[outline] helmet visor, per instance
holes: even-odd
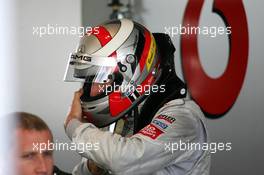
[[[116,72],[117,68],[117,63],[116,58],[112,57],[93,57],[84,54],[80,55],[73,53],[75,54],[71,54],[68,63],[66,71],[64,77],[64,81],[68,82],[77,81],[87,83],[106,83],[113,82],[114,78],[114,73]]]

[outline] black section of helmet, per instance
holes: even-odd
[[[161,68],[162,72],[160,77],[157,83],[159,85],[165,85],[166,89],[165,93],[152,93],[146,100],[143,106],[139,115],[135,117],[135,121],[134,134],[149,124],[156,113],[164,104],[172,100],[186,97],[186,86],[184,82],[176,75],[174,61],[174,56],[175,48],[170,38],[167,34],[159,33],[152,33],[156,41],[160,54]],[[183,95],[181,92],[182,89],[185,89],[185,93]]]

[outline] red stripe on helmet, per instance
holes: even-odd
[[[146,60],[148,56],[150,50],[151,40],[151,33],[150,35],[149,31],[145,30],[144,32],[145,38],[145,42],[144,47],[140,60],[139,64],[140,66],[140,71],[141,73],[146,64]]]
[[[90,33],[91,34],[95,36],[96,36],[100,43],[102,47],[106,45],[112,38],[111,34],[110,33],[106,28],[102,26],[97,26],[99,27],[94,27]],[[116,57],[116,53],[115,51],[110,55],[108,56],[115,57]]]
[[[97,26],[99,27],[94,27],[90,33],[91,34],[95,36],[96,36],[99,41],[101,45],[102,46],[106,45],[112,38],[111,34],[110,34],[106,28],[102,26]]]
[[[129,97],[121,97],[121,93],[119,92],[111,92],[113,93],[109,94],[109,105],[110,113],[112,117],[117,117],[117,115],[126,110],[130,107],[132,103],[131,102],[128,98]]]

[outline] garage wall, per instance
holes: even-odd
[[[19,87],[18,91],[19,95],[19,105],[16,109],[36,114],[44,119],[50,127],[53,132],[55,141],[69,143],[69,139],[65,136],[63,124],[71,101],[73,92],[79,88],[79,84],[69,83],[64,83],[63,78],[69,53],[73,51],[79,39],[79,35],[68,34],[61,32],[55,32],[55,28],[64,27],[78,27],[81,23],[81,2],[77,0],[44,0],[28,0],[26,1],[17,1],[18,9],[18,26],[17,30],[18,36],[17,40],[18,44],[18,75]],[[80,160],[78,155],[73,151],[55,151],[55,159],[56,165],[63,170],[71,171],[75,164]],[[47,27],[50,26],[50,31],[45,34],[45,30],[40,31],[40,27]]]

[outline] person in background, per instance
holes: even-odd
[[[17,175],[71,175],[59,170],[54,164],[53,154],[53,150],[49,149],[43,150],[37,149],[39,148],[35,145],[44,144],[48,145],[48,143],[53,141],[53,136],[51,131],[46,123],[39,117],[35,115],[29,113],[23,112],[15,112],[11,114],[8,114],[15,118],[13,119],[16,123],[16,130],[15,128],[16,140],[17,146],[15,154],[16,171]]]

